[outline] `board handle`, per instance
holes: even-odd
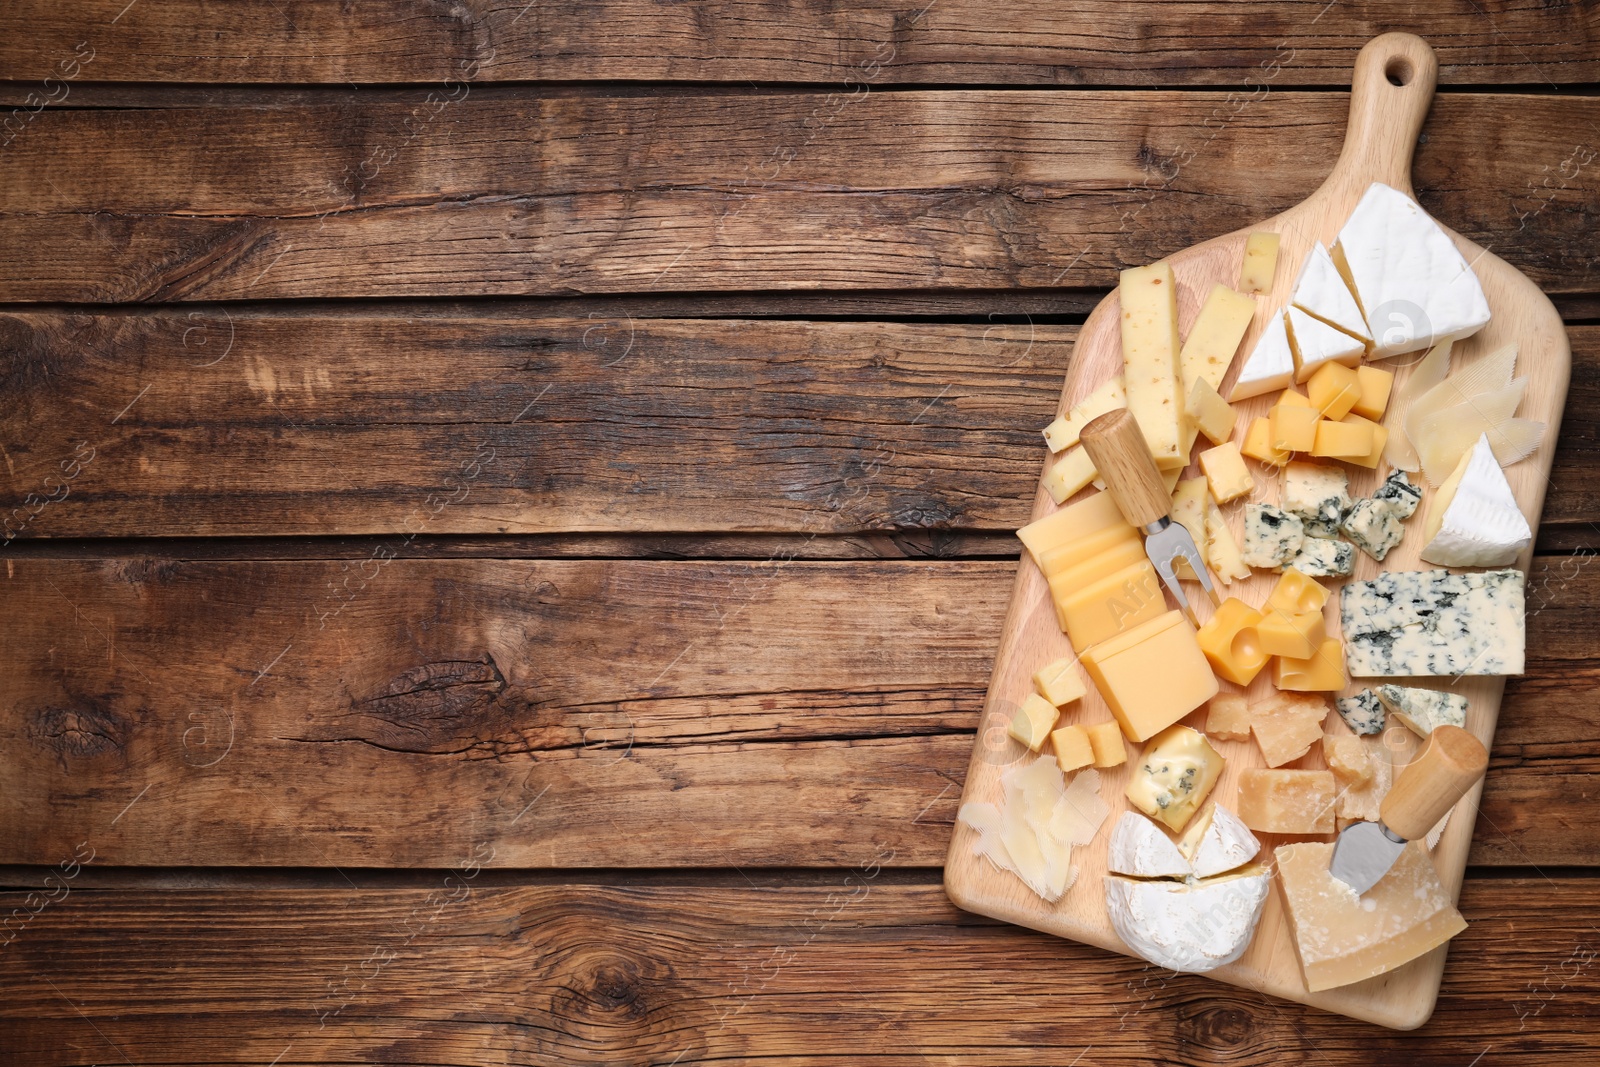
[[[1376,36],[1361,49],[1354,67],[1349,117],[1344,145],[1327,184],[1350,184],[1357,195],[1375,180],[1414,197],[1410,173],[1415,147],[1437,86],[1438,64],[1434,50],[1421,38],[1410,33],[1392,32]]]
[[[1142,530],[1170,516],[1171,504],[1145,438],[1129,409],[1123,408],[1098,416],[1083,427],[1079,439],[1128,523]]]
[[[1472,786],[1484,776],[1489,756],[1484,746],[1474,735],[1459,727],[1444,725],[1433,729],[1424,748],[1403,770],[1380,806],[1380,816],[1384,825],[1407,841],[1423,838]]]

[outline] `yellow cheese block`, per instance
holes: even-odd
[[[1095,759],[1089,735],[1083,725],[1073,724],[1053,731],[1050,735],[1058,766],[1064,774],[1092,764]]]
[[[1306,613],[1288,614],[1275,610],[1267,613],[1255,627],[1260,647],[1265,654],[1296,659],[1309,659],[1322,644],[1326,637],[1325,619],[1320,610]]]
[[[1312,456],[1345,459],[1366,457],[1372,453],[1374,424],[1366,420],[1355,422],[1338,422],[1324,419],[1316,423],[1314,443],[1311,450]]]
[[[1069,572],[1101,556],[1118,550],[1129,544],[1136,545],[1142,552],[1143,540],[1131,525],[1122,524],[1101,530],[1075,541],[1059,545],[1047,551],[1035,562],[1048,579]]]
[[[1069,450],[1048,466],[1041,482],[1056,504],[1062,504],[1098,477],[1098,472],[1086,449],[1080,445]]]
[[[1248,700],[1241,694],[1227,693],[1216,696],[1209,702],[1205,724],[1205,732],[1209,735],[1225,740],[1244,741],[1250,738],[1250,713]]]
[[[1328,705],[1323,697],[1281,693],[1255,705],[1251,712],[1251,728],[1267,766],[1275,768],[1304,756],[1323,736],[1322,724],[1327,715]]]
[[[1267,232],[1256,232],[1248,235],[1244,252],[1239,287],[1244,293],[1265,293],[1271,289],[1279,250],[1279,234]]]
[[[1302,691],[1336,691],[1342,689],[1347,682],[1342,644],[1338,638],[1326,638],[1312,657],[1301,659],[1279,656],[1274,663],[1274,684],[1279,690]]]
[[[1335,829],[1336,784],[1333,774],[1326,770],[1305,770],[1249,768],[1241,771],[1235,812],[1246,825],[1257,832],[1296,834],[1332,833]]]
[[[1196,636],[1202,650],[1216,675],[1241,686],[1248,686],[1267,662],[1267,654],[1262,650],[1254,628],[1262,618],[1261,613],[1237,598],[1230,597],[1223,601],[1214,614],[1199,630]]]
[[[1120,726],[1115,720],[1109,720],[1086,727],[1087,732],[1094,756],[1093,765],[1097,768],[1107,768],[1117,766],[1127,761],[1126,749]]]
[[[1285,465],[1292,457],[1292,453],[1286,450],[1280,450],[1272,447],[1270,419],[1263,417],[1257,417],[1251,421],[1246,433],[1245,440],[1241,448],[1241,453],[1267,465],[1278,467]]]
[[[1167,611],[1159,579],[1147,558],[1088,584],[1056,596],[1056,587],[1051,586],[1059,621],[1076,649],[1086,649],[1140,624],[1159,617]]]
[[[1065,657],[1051,662],[1032,675],[1036,692],[1054,707],[1061,707],[1086,695],[1087,690],[1077,667],[1076,659]]]
[[[1270,432],[1269,443],[1275,450],[1301,452],[1310,450],[1314,445],[1320,414],[1314,407],[1287,406],[1281,403],[1271,408],[1269,414]]]
[[[1301,393],[1291,386],[1284,390],[1275,406],[1292,407],[1313,408],[1314,406],[1306,394]]]
[[[1239,447],[1231,441],[1225,442],[1200,453],[1198,461],[1207,481],[1212,498],[1219,503],[1224,503],[1252,493],[1255,488],[1253,477],[1244,463]]]
[[[1079,444],[1082,427],[1100,415],[1126,407],[1126,397],[1123,380],[1120,376],[1109,380],[1072,408],[1066,416],[1057,418],[1043,430],[1043,435],[1051,452],[1060,452]]]
[[[1019,709],[1014,713],[1007,734],[1034,752],[1039,750],[1055,725],[1058,714],[1056,706],[1037,694],[1029,694]]]
[[[1140,743],[1174,723],[1217,694],[1218,685],[1194,634],[1181,613],[1173,610],[1141,624],[1097,646],[1088,647],[1081,655],[1082,663],[1128,738]]]
[[[1175,831],[1181,831],[1212,790],[1224,766],[1224,759],[1209,743],[1203,734],[1184,726],[1174,726],[1158,735],[1131,770],[1125,795],[1131,805]]]
[[[1148,558],[1143,539],[1136,534],[1129,538],[1120,539],[1102,551],[1098,552],[1075,565],[1059,571],[1049,579],[1053,595],[1059,598],[1093,583],[1106,575],[1120,571]]]
[[[1206,381],[1202,379],[1196,381],[1190,389],[1186,401],[1186,414],[1192,424],[1213,444],[1219,444],[1231,439],[1237,420],[1235,409]]]
[[[1214,576],[1227,584],[1250,577],[1251,569],[1243,562],[1241,553],[1220,509],[1211,501],[1206,504],[1205,527],[1205,554]]]
[[[1312,375],[1307,384],[1309,399],[1313,407],[1320,411],[1325,419],[1339,420],[1349,412],[1361,396],[1358,371],[1353,368],[1332,362],[1321,365]]]
[[[1185,396],[1197,381],[1205,381],[1213,391],[1218,389],[1234,359],[1239,346],[1255,312],[1255,299],[1217,283],[1210,291],[1180,350],[1180,367]]]
[[[1132,531],[1110,494],[1098,493],[1090,497],[1030,523],[1020,529],[1017,535],[1042,571],[1046,570],[1041,562],[1045,554],[1052,550],[1073,544],[1099,531],[1120,526]]]
[[[1361,897],[1330,874],[1332,843],[1302,842],[1280,846],[1275,851],[1279,885],[1308,991],[1313,993],[1369,979],[1388,972],[1427,953],[1462,932],[1468,926],[1454,906],[1421,842],[1411,842],[1404,848],[1387,874]]]
[[[1288,567],[1283,573],[1269,595],[1266,609],[1290,615],[1302,614],[1310,612],[1321,612],[1329,597],[1328,589],[1300,571]]]
[[[1366,455],[1342,457],[1344,461],[1369,469],[1376,468],[1386,446],[1390,432],[1388,428],[1364,418],[1360,415],[1352,413],[1339,420],[1345,425],[1364,425],[1369,428],[1372,435],[1372,448]]]
[[[1386,410],[1393,386],[1394,376],[1392,372],[1369,365],[1363,365],[1356,370],[1360,397],[1351,410],[1357,415],[1375,421],[1381,420]]]
[[[1121,272],[1119,286],[1121,338],[1128,408],[1141,429],[1158,468],[1165,470],[1186,465],[1188,459],[1181,446],[1184,439],[1182,378],[1179,365],[1179,338],[1176,287],[1170,265],[1162,262]]]

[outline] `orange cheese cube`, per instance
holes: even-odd
[[[1255,486],[1253,478],[1243,461],[1239,446],[1229,441],[1199,453],[1198,462],[1206,478],[1213,499],[1219,504],[1253,493]]]
[[[1267,654],[1262,650],[1254,628],[1262,619],[1261,613],[1238,599],[1230,597],[1219,606],[1212,618],[1198,630],[1197,641],[1218,677],[1247,687],[1267,662]]]
[[[1268,767],[1279,767],[1305,755],[1323,735],[1322,724],[1328,712],[1328,705],[1324,697],[1279,693],[1251,710],[1251,729]]]
[[[1270,409],[1269,416],[1271,431],[1269,443],[1273,448],[1284,451],[1308,451],[1313,447],[1320,414],[1314,407],[1287,407],[1280,404]]]
[[[1075,658],[1063,657],[1048,664],[1032,675],[1036,692],[1053,706],[1060,707],[1086,695],[1087,689],[1078,671]]]
[[[1314,407],[1307,395],[1299,392],[1291,386],[1285,389],[1279,398],[1277,406],[1294,407]]]
[[[1268,655],[1287,657],[1294,659],[1309,659],[1321,645],[1326,637],[1324,617],[1320,611],[1292,614],[1287,614],[1274,610],[1267,613],[1257,625],[1256,630],[1261,650]]]
[[[1350,414],[1341,420],[1342,423],[1352,425],[1364,424],[1371,428],[1372,440],[1372,448],[1366,455],[1342,457],[1344,461],[1369,469],[1374,469],[1380,461],[1390,432],[1386,427],[1369,421],[1356,414]]]
[[[1059,621],[1076,649],[1084,649],[1106,640],[1139,624],[1161,616],[1166,610],[1159,579],[1152,565],[1145,559],[1072,591],[1052,589]]]
[[[1249,425],[1241,451],[1245,455],[1255,459],[1264,464],[1280,467],[1287,463],[1292,457],[1292,452],[1273,448],[1271,442],[1271,427],[1269,418],[1257,417]]]
[[[1093,750],[1087,730],[1082,725],[1074,724],[1053,731],[1050,736],[1058,765],[1064,773],[1072,771],[1092,764],[1094,759]]]
[[[1093,765],[1097,768],[1108,768],[1123,764],[1127,758],[1125,746],[1120,726],[1114,719],[1085,727],[1093,752]]]
[[[1274,684],[1279,690],[1302,691],[1336,691],[1343,688],[1347,682],[1342,644],[1338,638],[1327,638],[1312,657],[1300,659],[1279,656],[1274,663]]]
[[[1359,423],[1339,422],[1324,419],[1316,423],[1312,455],[1318,457],[1338,458],[1365,457],[1372,452],[1373,436],[1373,424],[1363,419]]]
[[[1217,695],[1209,702],[1205,724],[1205,734],[1226,740],[1244,741],[1250,738],[1250,721],[1249,703],[1242,694],[1229,694]]]
[[[1194,635],[1181,613],[1174,609],[1082,652],[1081,661],[1128,738],[1140,743],[1174,723],[1217,694],[1218,684]]]
[[[1007,731],[1010,736],[1034,752],[1038,752],[1057,720],[1058,712],[1056,706],[1037,694],[1029,694],[1021,706],[1014,714]]]
[[[1358,384],[1361,396],[1351,410],[1357,415],[1374,421],[1381,420],[1386,410],[1394,380],[1394,373],[1369,365],[1363,365],[1357,369]]]
[[[1310,403],[1327,419],[1338,420],[1348,413],[1361,397],[1357,370],[1337,363],[1329,362],[1322,365],[1314,372],[1307,384]]]
[[[1294,834],[1329,834],[1335,830],[1336,783],[1332,773],[1325,770],[1303,770],[1250,768],[1241,771],[1235,812],[1248,828],[1260,832]]]
[[[1286,568],[1274,587],[1265,606],[1267,610],[1280,612],[1287,615],[1321,612],[1329,597],[1328,589],[1305,574],[1292,568]]]

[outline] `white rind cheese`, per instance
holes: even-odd
[[[1364,689],[1350,696],[1338,698],[1335,703],[1339,715],[1356,735],[1374,735],[1382,733],[1385,725],[1385,709],[1375,693],[1369,689]]]
[[[1235,813],[1218,803],[1209,808],[1209,817],[1191,827],[1178,843],[1179,850],[1189,857],[1192,864],[1191,876],[1198,879],[1210,878],[1241,867],[1253,860],[1260,850],[1260,842]]]
[[[1352,574],[1354,562],[1354,546],[1344,541],[1318,537],[1308,537],[1304,541],[1299,552],[1279,569],[1293,568],[1310,577],[1344,577]]]
[[[1348,476],[1343,469],[1328,465],[1296,461],[1289,463],[1284,469],[1282,479],[1281,506],[1286,511],[1299,516],[1303,520],[1305,532],[1312,537],[1331,538],[1336,536],[1345,512],[1352,504],[1348,491]]]
[[[1242,366],[1228,399],[1235,402],[1286,387],[1294,380],[1295,363],[1286,328],[1284,315],[1278,314],[1271,318],[1251,353]]]
[[[1382,183],[1371,184],[1338,235],[1337,248],[1364,313],[1374,342],[1371,358],[1380,359],[1473,335],[1490,320],[1490,311],[1479,282],[1453,241],[1412,198]]]
[[[1350,541],[1374,559],[1381,562],[1391,550],[1402,541],[1405,530],[1402,518],[1388,501],[1371,498],[1365,498],[1355,502],[1346,514],[1340,528]]]
[[[1523,673],[1525,650],[1525,575],[1516,569],[1460,574],[1432,570],[1383,573],[1373,580],[1348,583],[1341,592],[1341,620],[1349,675],[1356,677],[1479,675],[1514,675]]]
[[[1448,725],[1464,727],[1468,703],[1465,697],[1458,694],[1423,688],[1382,685],[1377,688],[1378,698],[1401,722],[1419,736],[1426,738],[1437,726]]]
[[[1441,489],[1432,507],[1444,509],[1436,531],[1421,552],[1421,559],[1448,567],[1486,567],[1512,564],[1532,542],[1532,531],[1491,448],[1486,434],[1463,459],[1464,468],[1451,496]]]
[[[1357,301],[1342,277],[1328,251],[1320,242],[1312,246],[1302,265],[1291,299],[1295,306],[1354,337],[1370,342],[1371,335]]]
[[[1124,811],[1114,826],[1109,841],[1107,856],[1107,869],[1114,873],[1143,878],[1183,878],[1192,873],[1192,865],[1169,835],[1150,819],[1134,811]]]
[[[1172,881],[1141,881],[1110,874],[1106,879],[1106,906],[1113,928],[1130,949],[1146,960],[1174,971],[1195,973],[1209,971],[1238,959],[1249,946],[1272,883],[1269,871],[1252,867],[1236,875],[1191,883]]]
[[[1353,367],[1359,364],[1366,350],[1365,343],[1331,326],[1295,307],[1291,307],[1286,314],[1289,335],[1296,362],[1296,382],[1305,382],[1323,365],[1331,362]]]
[[[1304,537],[1303,521],[1297,516],[1292,515],[1272,505],[1251,503],[1244,507],[1244,541],[1242,549],[1242,562],[1248,566],[1263,569],[1278,568],[1286,564],[1299,553]]]

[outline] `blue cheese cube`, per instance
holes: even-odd
[[[1307,537],[1303,542],[1299,552],[1278,569],[1292,568],[1312,577],[1344,577],[1352,574],[1354,559],[1354,547],[1345,541],[1318,537]]]
[[[1391,504],[1397,517],[1402,520],[1409,519],[1415,512],[1421,501],[1422,489],[1411,482],[1405,471],[1397,469],[1393,471],[1373,495],[1373,499]]]
[[[1340,524],[1351,503],[1348,491],[1348,477],[1343,469],[1322,464],[1291,462],[1284,468],[1281,505],[1284,510],[1302,518],[1306,535],[1321,538],[1333,538],[1337,536]]]
[[[1351,542],[1374,559],[1381,562],[1390,550],[1402,541],[1405,530],[1402,520],[1391,501],[1373,498],[1357,500],[1343,518],[1340,529]]]
[[[1262,569],[1277,568],[1285,564],[1299,553],[1304,537],[1302,520],[1272,505],[1251,503],[1246,505],[1244,511],[1244,539],[1242,559],[1248,566]]]
[[[1377,695],[1371,689],[1364,689],[1351,696],[1336,699],[1337,712],[1353,732],[1359,735],[1373,735],[1382,733],[1385,723],[1385,710]]]
[[[1437,726],[1446,725],[1464,727],[1468,701],[1459,694],[1424,688],[1382,685],[1377,688],[1378,699],[1406,726],[1419,736],[1426,738]]]

